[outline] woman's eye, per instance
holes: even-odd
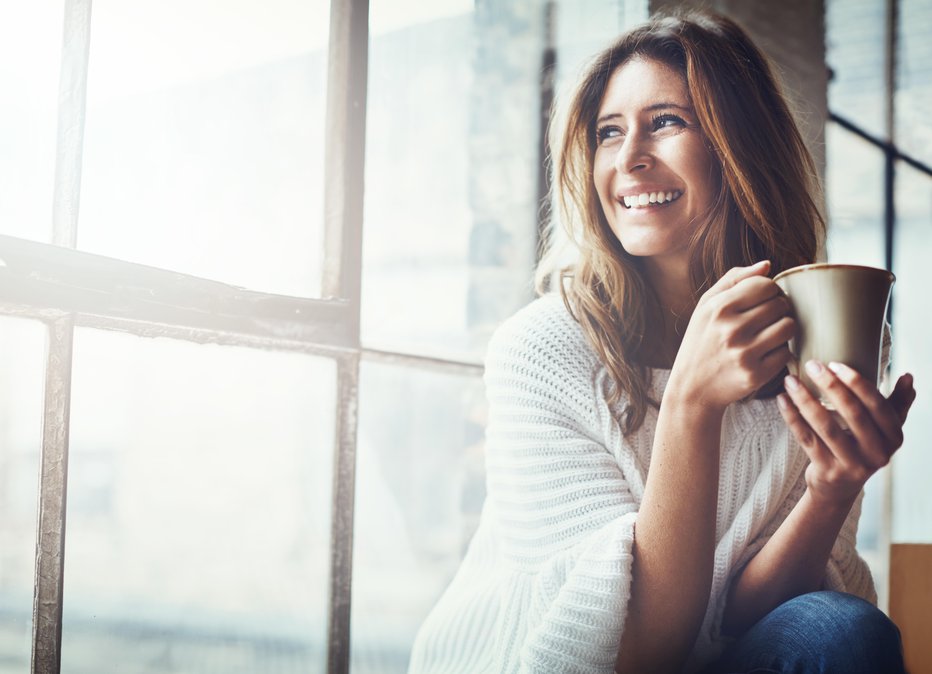
[[[610,126],[604,126],[597,129],[596,134],[597,144],[601,145],[606,141],[613,138],[620,137],[622,133],[621,129],[617,126],[612,125]]]
[[[686,122],[680,117],[676,115],[668,113],[665,113],[653,118],[653,126],[654,130],[658,130],[666,128],[679,127],[686,126]]]

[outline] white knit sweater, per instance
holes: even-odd
[[[489,344],[485,377],[490,413],[486,444],[488,494],[479,527],[458,573],[422,627],[414,644],[409,674],[612,673],[626,616],[637,517],[645,486],[657,416],[652,407],[642,428],[626,440],[606,400],[611,378],[559,297],[552,295],[534,301],[501,326]],[[732,404],[723,421],[714,573],[707,611],[686,670],[691,671],[716,657],[724,646],[719,627],[730,581],[776,530],[805,490],[806,455],[790,435],[772,399]],[[826,572],[824,586],[876,600],[869,569],[854,550],[860,498],[836,540]],[[654,369],[651,393],[659,401],[670,371]]]

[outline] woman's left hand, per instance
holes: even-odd
[[[890,397],[884,398],[876,387],[853,369],[842,364],[831,363],[828,367],[814,360],[806,365],[807,372],[836,410],[835,414],[826,409],[794,376],[786,377],[785,384],[787,393],[778,396],[778,403],[784,419],[810,459],[805,478],[812,496],[824,504],[850,507],[868,478],[885,465],[903,442],[902,427],[916,395],[911,374],[900,376]],[[839,415],[847,428],[839,423]]]

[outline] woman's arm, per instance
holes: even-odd
[[[910,374],[901,377],[889,398],[883,398],[876,389],[855,371],[842,365],[831,365],[837,373],[816,363],[809,372],[841,415],[850,431],[844,431],[837,421],[795,378],[787,378],[788,397],[777,398],[784,418],[811,460],[806,472],[807,489],[788,517],[733,583],[723,619],[723,631],[736,635],[742,633],[769,611],[790,598],[821,587],[830,553],[841,528],[866,480],[889,460],[902,443],[902,427],[915,396]]]
[[[711,585],[715,535],[715,517],[719,472],[719,449],[722,415],[714,411],[704,411],[673,393],[663,397],[648,476],[635,530],[631,593],[618,661],[618,672],[665,672],[679,669],[693,645],[704,615]]]
[[[635,530],[631,595],[617,663],[620,672],[666,672],[679,670],[693,646],[707,607],[713,571],[722,418],[727,405],[750,394],[777,374],[789,359],[786,344],[794,330],[787,306],[773,282],[763,276],[770,267],[765,263],[731,270],[701,298],[691,318],[661,403],[648,476]]]

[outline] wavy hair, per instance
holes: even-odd
[[[817,203],[822,200],[816,168],[767,59],[735,22],[720,15],[693,12],[656,18],[628,32],[595,57],[574,90],[561,124],[551,125],[553,156],[552,196],[558,218],[576,249],[574,262],[563,266],[552,228],[536,276],[538,292],[544,293],[556,275],[563,299],[612,376],[608,401],[614,406],[624,394],[629,399],[620,419],[623,433],[630,434],[642,425],[649,405],[658,403],[649,399],[651,370],[641,361],[649,326],[665,320],[658,300],[645,275],[641,261],[624,250],[605,218],[593,180],[597,113],[612,74],[634,56],[659,61],[683,75],[695,115],[721,176],[710,209],[688,243],[692,289],[696,299],[730,268],[770,259],[772,275],[791,267],[815,261],[824,236],[825,223]],[[774,383],[758,392],[759,397],[775,395]]]

